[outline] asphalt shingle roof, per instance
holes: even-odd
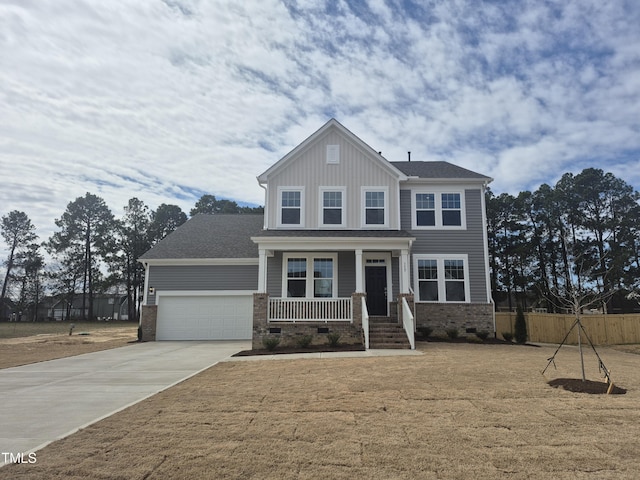
[[[491,178],[486,176],[444,161],[404,161],[400,162],[389,162],[395,167],[407,176],[413,176],[422,178],[453,179],[478,179],[491,180]]]
[[[160,259],[192,259],[215,258],[258,258],[258,246],[251,241],[251,237],[261,233],[263,226],[263,216],[246,214],[237,215],[227,214],[218,214],[214,215],[198,214],[190,219],[140,257],[141,260]]]

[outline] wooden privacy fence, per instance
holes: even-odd
[[[595,314],[586,314],[581,316],[581,321],[592,342],[596,345],[635,344],[640,343],[640,314],[611,314],[607,315]],[[524,313],[527,325],[528,341],[544,343],[560,343],[575,322],[575,316],[564,314],[530,313]],[[513,332],[516,314],[512,312],[496,312],[496,331],[498,338],[502,338],[502,332]],[[567,339],[566,343],[576,345],[578,342],[577,325]],[[583,344],[588,341],[583,337]]]

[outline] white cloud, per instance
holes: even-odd
[[[185,197],[185,192],[201,192],[261,204],[264,196],[255,178],[333,116],[390,160],[404,160],[411,149],[413,160],[447,160],[495,177],[494,190],[515,192],[557,179],[564,171],[608,164],[620,172],[640,159],[640,96],[640,6],[618,2],[545,3],[536,1],[489,3],[480,8],[469,0],[435,0],[410,7],[410,2],[372,0],[366,3],[277,0],[235,2],[184,0],[143,0],[136,2],[100,2],[96,0],[58,0],[54,2],[4,1],[0,7],[0,162],[4,180],[0,195],[1,215],[15,209],[26,211],[46,238],[69,202],[88,191],[101,195],[117,214],[131,197],[138,196],[154,209],[161,203],[177,203],[187,212],[197,199]],[[640,187],[639,177],[631,172],[623,177]]]

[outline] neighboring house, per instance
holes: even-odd
[[[145,297],[141,322],[143,340],[166,339],[253,339],[254,348],[261,348],[263,336],[278,335],[291,344],[301,335],[314,335],[318,343],[329,330],[341,333],[341,342],[370,342],[369,334],[379,322],[399,325],[406,345],[413,344],[413,332],[422,325],[441,331],[453,327],[463,332],[494,331],[493,309],[490,294],[484,191],[491,178],[445,162],[390,162],[333,119],[257,178],[266,193],[264,216],[234,215],[196,215],[140,258],[146,268]],[[387,345],[378,337],[374,346]]]
[[[116,294],[94,294],[93,303],[94,318],[98,320],[128,320],[128,303],[126,295]],[[82,318],[82,294],[75,294],[71,302],[66,296],[51,297],[45,300],[44,304],[48,304],[46,315],[46,319],[59,321],[64,320],[78,320]],[[88,317],[88,298],[85,305],[85,317]]]

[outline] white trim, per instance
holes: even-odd
[[[466,197],[464,187],[458,186],[449,187],[440,186],[429,188],[411,188],[411,222],[413,230],[466,230],[467,226],[466,221]],[[446,226],[442,224],[442,194],[460,194],[461,225],[457,226]],[[417,225],[417,217],[416,194],[434,194],[435,210],[435,226],[421,226]]]
[[[302,258],[306,259],[306,279],[305,298],[310,299],[314,299],[314,278],[313,274],[314,270],[313,265],[314,259],[323,258],[328,258],[332,259],[333,263],[332,292],[332,298],[338,298],[338,257],[337,253],[327,252],[306,252],[283,252],[281,298],[290,298],[287,296],[288,270],[287,266],[289,258]]]
[[[364,229],[388,229],[390,220],[390,207],[389,186],[362,186],[361,189],[361,206],[360,204],[361,226]],[[366,224],[366,192],[384,192],[384,220],[383,224]]]
[[[156,306],[160,297],[177,296],[247,296],[252,295],[257,292],[253,290],[155,290],[156,300]]]
[[[259,247],[272,250],[297,251],[311,251],[331,249],[335,251],[364,250],[400,250],[410,248],[412,243],[417,238],[413,237],[397,237],[393,238],[367,237],[334,237],[328,236],[326,237],[251,237],[251,240],[259,244]]]
[[[319,205],[318,214],[318,227],[325,229],[342,229],[346,227],[347,223],[347,202],[346,187],[342,186],[338,186],[334,187],[330,186],[319,186],[318,207]],[[342,205],[341,208],[341,224],[324,224],[324,192],[340,192]]]
[[[259,265],[259,258],[254,258],[189,258],[179,259],[145,259],[141,261],[146,265],[153,266],[217,266],[232,266],[255,265]]]
[[[327,144],[326,147],[326,164],[331,165],[335,165],[340,164],[340,144]]]
[[[491,288],[490,267],[488,245],[488,230],[486,208],[486,200],[485,196],[486,192],[486,183],[481,190],[482,226],[483,224],[483,253],[484,259],[487,302],[493,302]],[[494,310],[493,308],[495,318],[495,307]]]
[[[415,296],[415,301],[421,303],[445,303],[456,304],[471,303],[470,294],[470,284],[469,269],[468,254],[413,254],[413,261]],[[444,270],[444,260],[463,260],[464,275],[465,301],[461,302],[449,301],[446,300],[446,282]],[[438,284],[438,296],[439,300],[437,302],[420,300],[419,276],[418,265],[419,260],[437,260]]]
[[[305,186],[280,186],[277,191],[277,227],[285,229],[301,229],[305,228]],[[300,224],[282,224],[282,192],[300,192]]]

